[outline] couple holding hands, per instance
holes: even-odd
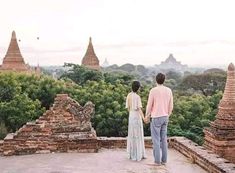
[[[147,104],[145,117],[142,111],[142,104],[140,96],[137,93],[140,87],[140,82],[136,81],[133,81],[132,86],[132,91],[127,96],[126,103],[126,107],[129,112],[128,135],[127,142],[127,146],[128,158],[132,160],[139,161],[146,158],[144,141],[143,122],[148,123],[150,122],[151,136],[153,144],[153,148],[154,162],[153,164],[157,166],[166,164],[167,160],[167,131],[168,119],[173,109],[173,97],[171,89],[163,85],[165,80],[165,75],[159,72],[156,77],[157,86],[150,90]]]

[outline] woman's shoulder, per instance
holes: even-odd
[[[128,96],[131,95],[132,92],[130,92],[126,95]]]
[[[133,93],[131,92],[127,94],[127,98],[131,96],[130,95]]]
[[[135,93],[137,98],[140,99],[141,99],[140,95],[139,95],[136,93]]]
[[[128,93],[127,97],[128,97],[132,95],[135,97],[141,98],[140,97],[137,93],[133,92],[129,92],[131,93]]]

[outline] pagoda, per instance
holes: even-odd
[[[228,67],[226,84],[223,96],[219,104],[218,111],[215,121],[211,122],[209,128],[205,128],[204,131],[205,135],[205,139],[204,146],[220,156],[225,158],[234,163],[235,163],[235,68],[233,64],[231,63]]]
[[[170,54],[168,58],[164,61],[162,61],[160,65],[158,65],[159,68],[165,70],[170,69],[174,69],[176,71],[184,71],[189,67],[186,65],[181,64],[181,62],[177,61],[175,57],[174,58],[173,54]]]
[[[12,34],[11,40],[6,54],[3,60],[3,62],[0,68],[1,71],[28,71],[29,69],[27,65],[26,65],[21,53],[18,45],[15,31],[13,31]]]
[[[102,67],[105,67],[103,68],[110,66],[108,61],[106,57],[105,60],[102,65]]]
[[[90,36],[89,43],[86,53],[85,54],[85,55],[82,60],[82,65],[83,65],[91,69],[98,70],[100,69],[99,60],[95,53],[92,43],[92,40]]]

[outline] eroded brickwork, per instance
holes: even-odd
[[[204,146],[209,149],[213,151],[215,153],[229,160],[234,163],[235,163],[235,68],[233,64],[230,64],[228,68],[227,75],[227,79],[224,94],[219,104],[219,110],[216,116],[216,120],[210,123],[210,127],[205,129],[204,128],[205,137],[205,141]]]
[[[21,128],[14,134],[8,134],[3,143],[3,154],[6,156],[13,155],[17,155],[38,153],[61,152],[68,152],[72,151],[79,152],[98,152],[98,144],[95,130],[92,128],[90,120],[92,114],[94,109],[94,105],[89,101],[84,107],[80,106],[77,102],[69,97],[65,94],[59,94],[55,99],[53,106],[47,111],[38,119],[34,122],[30,122],[25,125]]]

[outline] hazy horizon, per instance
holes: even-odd
[[[44,0],[34,0],[36,1],[24,0],[18,1],[14,0],[10,0],[1,3],[0,10],[0,21],[1,25],[0,36],[0,64],[5,55],[8,47],[11,36],[11,32],[15,29],[21,51],[25,61],[31,65],[39,64],[43,66],[58,65],[63,65],[64,62],[80,64],[87,48],[89,38],[91,35],[96,54],[100,61],[101,66],[106,57],[110,64],[116,64],[120,65],[128,63],[139,65],[152,66],[163,61],[172,53],[177,60],[184,64],[195,67],[225,67],[231,62],[235,63],[235,26],[233,23],[233,19],[235,12],[233,8],[235,4],[234,0],[200,0],[196,1],[190,0],[180,0],[176,1],[168,0],[121,0],[117,1],[111,0],[52,0],[48,1]]]

